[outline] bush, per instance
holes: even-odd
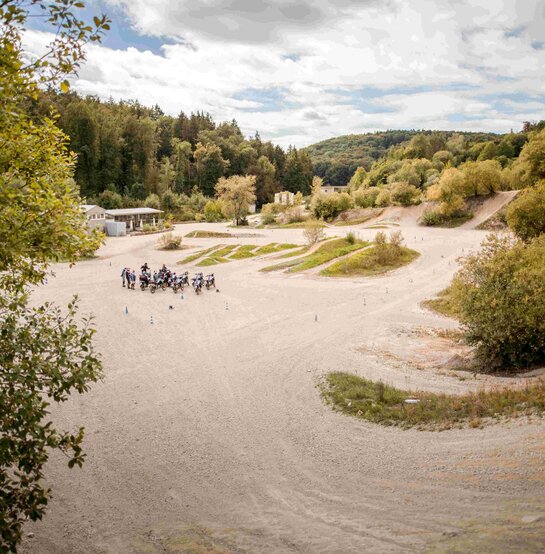
[[[172,212],[176,210],[176,209],[180,204],[180,200],[179,196],[171,191],[167,191],[162,195],[161,201],[162,209],[168,212]]]
[[[421,222],[423,225],[430,226],[438,225],[443,222],[443,218],[441,214],[436,210],[427,208],[423,213],[421,217]]]
[[[155,209],[160,209],[160,201],[159,196],[153,193],[150,193],[146,198],[144,202],[144,206]]]
[[[540,182],[536,189],[527,189],[507,207],[507,224],[519,238],[526,241],[545,233],[545,180]]]
[[[380,191],[379,187],[371,187],[373,188],[361,189],[357,190],[354,195],[354,201],[356,205],[362,208],[366,208],[375,207],[377,197]]]
[[[392,184],[390,188],[391,202],[395,205],[408,206],[420,203],[421,192],[417,187],[406,182],[398,182]]]
[[[182,237],[173,235],[173,233],[166,233],[160,237],[157,244],[159,249],[164,250],[176,250],[180,248],[182,241]]]
[[[325,236],[323,229],[322,223],[318,221],[314,220],[308,220],[305,224],[303,235],[307,244],[310,246],[312,246],[324,238]]]
[[[297,223],[305,221],[306,217],[304,213],[303,208],[299,205],[297,206],[293,206],[288,209],[284,212],[284,219],[283,217],[285,223]]]
[[[217,222],[223,220],[222,206],[220,201],[209,200],[206,204],[204,208],[204,217],[207,222]]]
[[[269,203],[263,205],[261,209],[261,220],[263,224],[272,224],[276,222],[277,215],[282,211],[282,205],[274,203]]]
[[[499,238],[491,234],[485,242],[481,251],[467,257],[455,278],[459,292],[460,318],[467,342],[476,346],[477,356],[491,367],[507,367],[522,368],[545,362],[545,234],[525,244],[507,237]]]
[[[402,245],[404,241],[404,238],[400,230],[395,230],[397,231],[392,231],[390,234],[389,241],[390,245],[397,249],[401,248]]]
[[[375,205],[379,207],[383,207],[391,205],[392,202],[390,192],[389,190],[385,188],[381,188],[376,198]]]
[[[123,207],[123,199],[121,195],[115,192],[109,190],[105,190],[99,194],[97,198],[97,204],[107,210],[110,209],[118,209]]]
[[[356,237],[354,233],[352,232],[348,232],[345,237],[348,244],[355,244],[356,240]]]

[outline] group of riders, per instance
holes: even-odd
[[[206,276],[202,273],[197,273],[190,281],[188,272],[186,271],[178,275],[163,264],[160,270],[152,272],[146,261],[141,267],[139,279],[140,289],[143,291],[149,288],[150,292],[154,293],[158,290],[165,290],[170,287],[174,292],[183,291],[186,286],[192,286],[196,294],[200,294],[204,287],[208,290],[216,287],[214,274],[210,274]],[[125,267],[121,273],[123,287],[127,286],[130,289],[134,290],[136,285],[136,275],[135,271]]]

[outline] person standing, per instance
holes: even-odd
[[[125,287],[125,282],[127,278],[127,285],[128,283],[127,268],[124,267],[121,273],[122,281],[122,286]]]
[[[136,273],[134,269],[131,272],[130,276],[131,282],[131,286],[132,290],[135,290],[136,277]]]

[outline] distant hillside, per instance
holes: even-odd
[[[354,135],[347,135],[328,139],[312,145],[306,148],[314,167],[315,174],[323,178],[326,183],[336,185],[345,185],[359,165],[369,169],[373,162],[383,156],[393,147],[407,143],[416,135],[432,135],[445,142],[454,135],[462,135],[468,143],[474,143],[501,140],[501,135],[490,133],[476,133],[449,131],[390,130],[391,131]]]

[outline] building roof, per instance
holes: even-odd
[[[95,205],[82,204],[81,206],[84,211],[87,212],[97,206]]]
[[[147,207],[143,207],[139,208],[130,208],[114,209],[106,210],[107,215],[115,216],[140,215],[151,214],[156,214],[163,213],[163,211]]]

